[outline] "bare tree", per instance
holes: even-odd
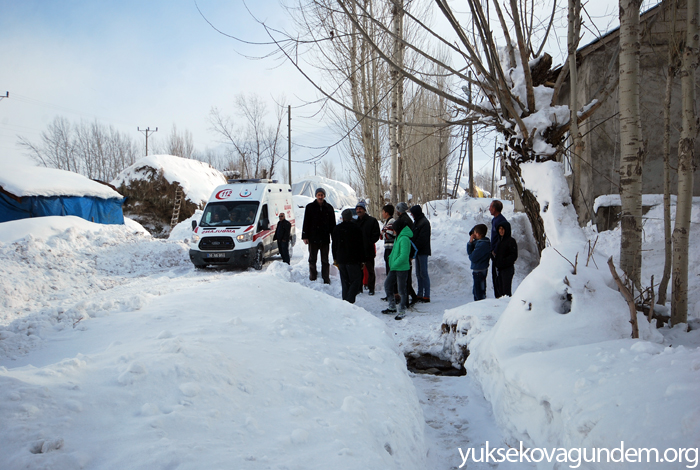
[[[136,142],[112,126],[108,127],[96,121],[90,123],[82,122],[73,126],[65,117],[56,117],[42,133],[40,145],[33,143],[23,137],[19,137],[19,142],[34,160],[45,166],[62,169],[82,174],[89,178],[104,181],[109,181],[115,178],[119,172],[135,162],[138,154]]]
[[[642,215],[642,168],[645,151],[641,133],[641,120],[639,102],[639,65],[640,51],[639,12],[642,0],[619,0],[620,20],[619,91],[619,111],[621,156],[620,169],[621,229],[620,267],[633,282],[635,286],[639,286],[641,281]]]
[[[230,145],[236,157],[229,158],[230,170],[238,170],[243,178],[265,178],[274,176],[277,164],[283,156],[285,139],[283,135],[284,100],[277,100],[283,104],[276,107],[276,111],[272,125],[267,123],[268,114],[266,105],[258,95],[237,95],[235,103],[237,114],[243,124],[236,126],[233,119],[215,107],[210,111],[210,124],[213,131],[223,138],[223,142]]]
[[[671,306],[671,321],[673,325],[687,322],[688,298],[688,255],[693,189],[693,178],[696,165],[694,151],[694,145],[697,131],[696,108],[695,74],[700,58],[700,31],[698,5],[698,1],[688,0],[687,5],[687,26],[685,42],[682,49],[681,83],[682,103],[682,126],[678,152],[678,192],[676,210],[676,217],[673,234],[673,288]]]
[[[331,161],[327,160],[323,160],[320,165],[319,172],[320,176],[326,177],[326,178],[335,180],[337,179],[336,174],[336,170],[335,166]]]
[[[163,148],[158,151],[168,155],[173,155],[189,159],[194,158],[195,151],[192,139],[192,135],[189,130],[185,130],[181,133],[177,131],[177,126],[173,125],[171,132],[166,141]]]

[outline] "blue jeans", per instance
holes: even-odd
[[[409,271],[390,271],[384,283],[385,291],[389,304],[389,309],[397,308],[394,296],[397,287],[401,299],[398,308],[399,313],[405,312],[408,304],[407,287],[407,280]]]
[[[417,294],[418,297],[423,297],[430,298],[430,281],[428,273],[428,255],[417,255],[415,259],[416,261],[416,274],[418,287]]]
[[[473,292],[474,300],[477,301],[482,300],[486,298],[486,283],[487,269],[482,271],[473,271]]]

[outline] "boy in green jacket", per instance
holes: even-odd
[[[413,231],[406,225],[397,236],[394,242],[393,248],[389,256],[389,264],[390,270],[384,283],[385,291],[390,307],[382,311],[383,314],[390,314],[397,313],[395,319],[400,320],[405,317],[407,305],[407,277],[411,267],[410,260],[411,242],[410,240],[413,235]],[[394,295],[394,290],[397,285],[401,301],[398,307],[398,313]]]

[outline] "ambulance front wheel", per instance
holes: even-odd
[[[261,245],[256,248],[255,256],[253,262],[252,267],[257,270],[261,270],[263,266],[264,262],[264,250],[262,245]]]

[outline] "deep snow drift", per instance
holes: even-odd
[[[640,317],[642,340],[629,340],[628,308],[612,283],[605,261],[610,254],[617,256],[619,233],[582,231],[571,224],[567,206],[560,205],[562,188],[539,188],[538,197],[552,202],[544,216],[554,246],[546,250],[538,267],[526,216],[505,210],[520,248],[512,299],[493,299],[489,281],[488,300],[472,303],[466,244],[469,229],[476,223],[489,223],[488,200],[463,199],[428,203],[423,209],[432,224],[431,303],[414,306],[402,322],[379,313],[386,304],[377,296],[360,295],[354,307],[339,301],[340,288],[334,268],[331,286],[309,281],[305,245],[297,243],[291,267],[274,260],[262,272],[210,270],[196,273],[187,258],[188,221],[176,227],[168,241],[154,239],[133,223],[107,227],[60,217],[0,224],[0,421],[0,468],[144,468],[148,467],[215,468],[456,468],[463,462],[456,448],[517,447],[520,440],[530,447],[620,447],[688,448],[700,442],[700,340],[697,329],[686,334],[681,328],[652,329]],[[466,378],[408,377],[401,354],[429,353],[448,358],[453,346],[441,332],[441,322],[461,325],[458,341],[470,348]],[[656,208],[647,215],[643,273],[661,278],[661,247]],[[645,464],[583,464],[578,468],[656,468]],[[694,209],[690,246],[698,246],[700,212]],[[691,251],[691,275],[696,288],[700,262],[697,248]],[[378,283],[383,281],[382,242],[377,257]],[[597,238],[596,253],[587,263],[588,241]],[[493,464],[468,461],[470,470],[494,468]],[[539,468],[569,468],[569,464],[541,462]],[[535,464],[502,464],[498,468],[532,468]],[[575,276],[571,270],[576,252],[580,252]],[[491,409],[504,433],[492,424]],[[698,305],[697,288],[690,303]],[[304,208],[296,208],[298,224]],[[676,462],[667,468],[686,468]]]

